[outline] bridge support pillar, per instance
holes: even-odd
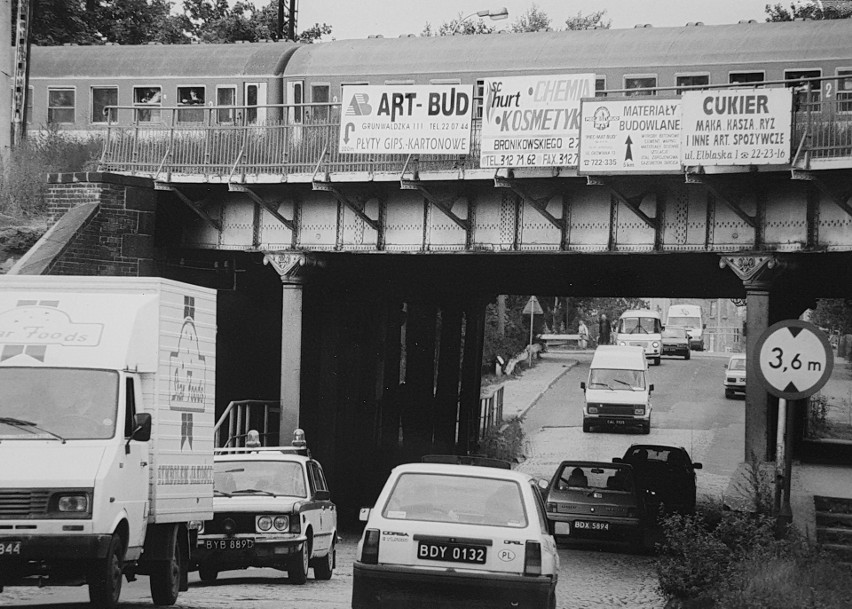
[[[759,462],[769,458],[769,448],[772,444],[769,434],[768,395],[764,387],[757,382],[756,368],[758,364],[756,357],[751,356],[746,359],[746,376],[747,380],[745,414],[745,450],[754,454],[744,454],[744,461],[749,462],[753,455]],[[754,354],[757,340],[770,324],[770,295],[768,283],[760,282],[746,282],[747,328],[746,345],[748,354]]]
[[[282,277],[283,286],[282,303],[281,362],[281,386],[280,390],[281,412],[279,435],[281,443],[288,443],[292,438],[293,431],[300,426],[299,417],[301,402],[301,372],[303,287],[301,282],[294,282]]]

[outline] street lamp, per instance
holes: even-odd
[[[491,9],[476,11],[459,20],[455,26],[452,33],[455,34],[463,22],[475,16],[482,18],[488,17],[492,20],[502,20],[508,18],[508,10],[505,6],[497,9]]]

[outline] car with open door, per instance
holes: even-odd
[[[650,444],[634,444],[627,449],[623,457],[614,459],[614,462],[631,465],[639,486],[645,493],[645,503],[650,513],[656,515],[673,513],[690,514],[694,512],[696,504],[696,470],[702,469],[702,463],[693,461],[685,448],[673,446]]]

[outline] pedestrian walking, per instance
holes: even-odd
[[[606,315],[602,313],[599,319],[599,326],[598,345],[606,345],[610,344],[611,340],[611,327]]]
[[[580,348],[585,349],[588,344],[589,335],[589,331],[583,320],[581,319],[578,324],[578,332],[579,338],[578,343]]]

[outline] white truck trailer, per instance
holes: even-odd
[[[172,605],[185,587],[191,549],[196,546],[197,533],[189,522],[213,518],[213,440],[215,384],[216,296],[213,290],[158,278],[57,276],[0,276],[0,587],[23,585],[88,585],[90,599],[96,608],[116,607],[124,577],[132,581],[138,573],[148,575],[154,604]]]

